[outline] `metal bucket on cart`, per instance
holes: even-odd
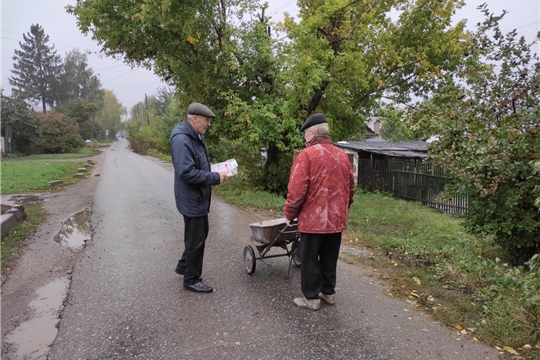
[[[248,274],[254,274],[256,267],[256,260],[264,261],[264,259],[287,256],[289,259],[289,274],[291,265],[293,262],[296,266],[300,266],[301,262],[298,245],[299,245],[300,237],[298,230],[297,222],[292,223],[288,227],[286,218],[278,218],[249,224],[252,232],[251,241],[252,245],[247,245],[244,249],[243,255],[245,268]],[[286,252],[282,254],[276,254],[268,255],[269,249],[279,247]],[[257,249],[257,254],[253,248]]]

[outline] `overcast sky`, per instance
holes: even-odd
[[[69,4],[75,4],[75,0],[0,0],[2,12],[0,27],[2,31],[1,37],[2,49],[2,87],[6,95],[12,94],[8,79],[11,75],[12,63],[12,57],[15,49],[20,49],[19,41],[23,41],[22,33],[28,33],[32,24],[40,24],[49,38],[49,45],[53,44],[59,55],[64,57],[66,53],[76,48],[82,51],[88,52],[88,62],[93,71],[98,74],[104,88],[113,90],[120,102],[129,109],[136,103],[144,100],[145,93],[149,95],[155,94],[157,89],[167,85],[150,71],[143,68],[136,68],[132,69],[119,61],[99,55],[99,48],[90,36],[85,36],[81,34],[76,25],[75,17],[65,12],[65,6]],[[467,6],[457,14],[456,19],[467,18],[469,27],[473,29],[476,23],[482,19],[476,7],[486,1],[489,5],[490,10],[498,12],[505,8],[509,13],[501,27],[504,32],[516,28],[519,34],[524,35],[529,41],[533,40],[535,35],[540,29],[540,0],[466,0]],[[266,16],[272,16],[273,20],[283,20],[283,12],[287,10],[292,16],[296,15],[296,0],[268,0],[269,6],[266,12]],[[534,50],[538,54],[538,44]]]

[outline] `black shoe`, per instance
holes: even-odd
[[[176,267],[175,271],[177,274],[184,275],[185,273],[185,269],[183,269]]]
[[[190,285],[183,284],[184,289],[196,292],[207,293],[211,293],[213,290],[213,288],[204,284],[201,282],[197,282],[197,283]]]

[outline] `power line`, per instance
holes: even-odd
[[[96,70],[94,70],[95,72],[99,71],[106,70],[122,66],[124,66],[126,65],[122,63],[122,64],[117,65],[109,67]]]
[[[118,91],[123,91],[128,90],[139,87],[150,85],[156,83],[161,82],[161,80],[157,80],[159,81],[154,81],[150,83],[140,85],[120,90]]]
[[[132,70],[128,72],[113,78],[106,80],[101,83],[103,83],[113,80],[128,74],[134,71],[138,70],[138,68],[134,69],[132,69]]]
[[[540,21],[538,21],[525,25],[515,28],[515,29],[519,29],[525,27],[539,23],[540,23]]]
[[[289,1],[283,4],[276,9],[272,12],[267,15],[270,16],[276,13],[282,9],[283,9],[291,5],[296,0],[289,0]]]

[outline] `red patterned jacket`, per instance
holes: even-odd
[[[348,210],[353,201],[355,187],[352,167],[348,157],[343,151],[334,145],[328,137],[316,137],[306,144],[306,148],[300,153],[294,161],[289,179],[287,200],[285,204],[284,215],[289,221],[298,218],[298,227],[300,233],[318,233],[327,234],[341,232],[346,229]]]

